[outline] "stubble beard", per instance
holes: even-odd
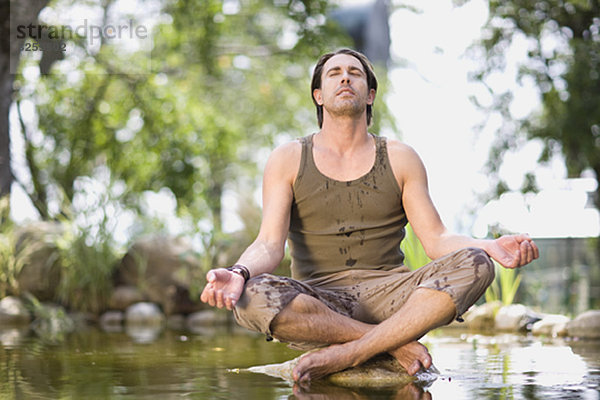
[[[366,103],[363,103],[356,98],[350,99],[338,99],[329,105],[323,105],[324,109],[333,116],[338,117],[357,117],[361,115],[366,109]]]

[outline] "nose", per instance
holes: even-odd
[[[341,76],[341,83],[345,84],[349,84],[350,82],[350,75],[348,71],[346,70],[344,70]]]

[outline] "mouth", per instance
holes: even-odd
[[[344,88],[340,90],[335,94],[338,95],[349,94],[353,95],[355,94],[355,92],[348,88]]]

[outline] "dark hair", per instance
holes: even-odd
[[[322,128],[323,120],[323,106],[318,104],[315,99],[313,94],[315,89],[321,89],[322,77],[322,73],[324,65],[329,59],[338,54],[345,54],[350,55],[358,59],[362,65],[367,77],[367,82],[369,91],[372,89],[377,90],[378,83],[372,65],[365,55],[357,51],[347,48],[343,48],[336,51],[322,55],[315,66],[313,73],[311,85],[311,96],[316,108],[318,122],[319,128]],[[366,105],[367,126],[371,125],[372,115],[372,105]]]

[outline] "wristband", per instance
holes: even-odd
[[[227,268],[226,269],[234,273],[241,275],[244,279],[244,283],[245,283],[250,279],[250,275],[249,271],[247,267],[241,264],[236,264]]]

